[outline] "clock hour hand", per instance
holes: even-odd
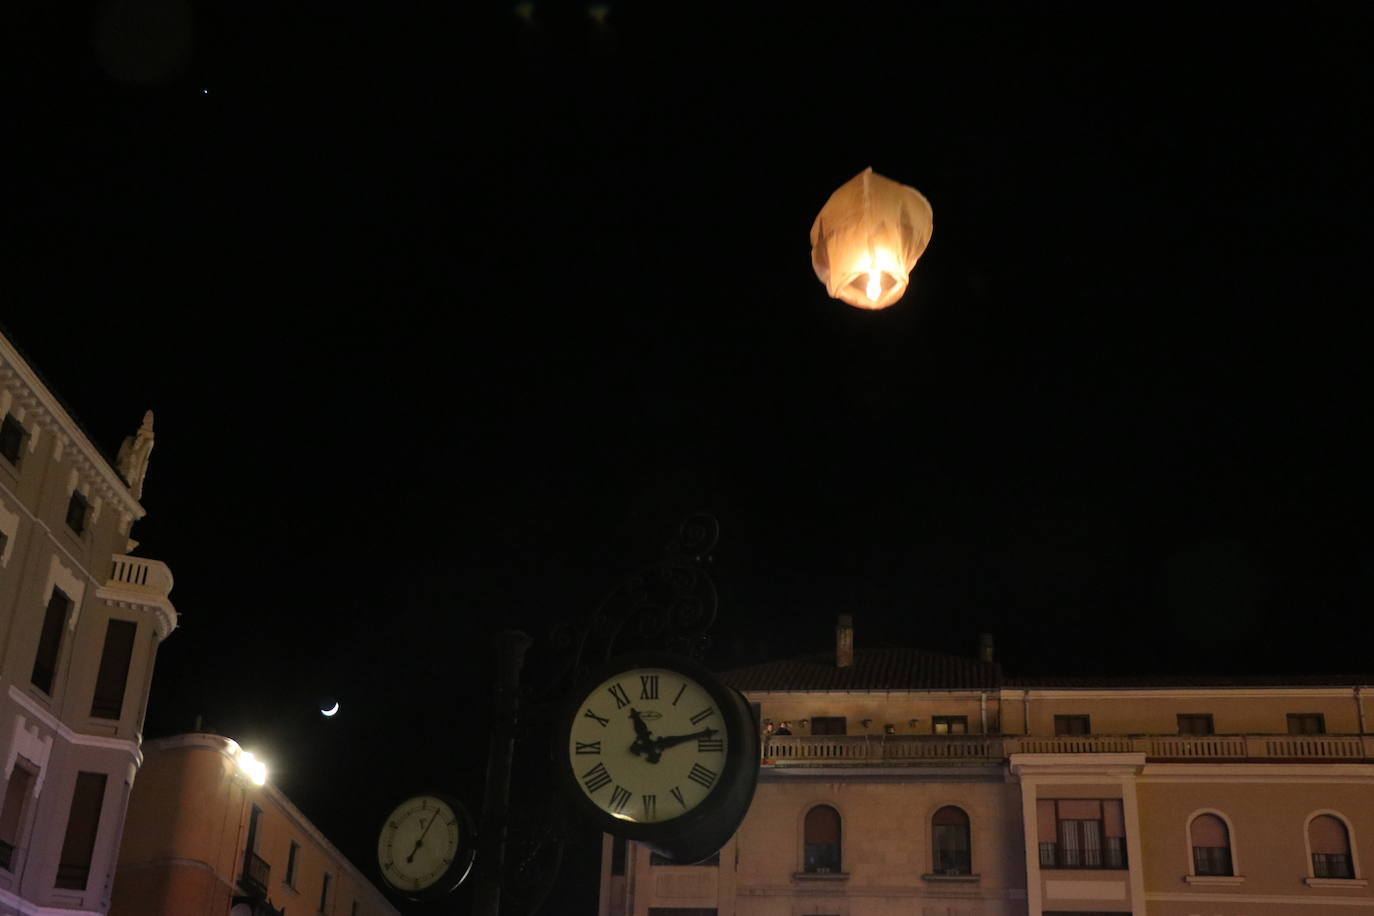
[[[711,738],[717,731],[711,728],[707,728],[691,734],[659,737],[653,740],[653,747],[659,752],[663,750],[694,739]]]
[[[637,710],[632,707],[629,714],[637,736],[629,749],[634,755],[644,755],[649,763],[658,763],[660,758],[660,751],[651,735],[649,728],[643,721]]]

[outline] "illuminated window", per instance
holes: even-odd
[[[1178,734],[1191,735],[1209,735],[1214,734],[1213,716],[1209,714],[1177,714]]]
[[[1311,848],[1314,877],[1321,878],[1352,879],[1356,878],[1346,826],[1340,819],[1330,815],[1321,815],[1312,819],[1308,826],[1308,838]]]
[[[81,534],[85,531],[89,512],[89,504],[84,494],[74,489],[70,497],[66,513],[66,522],[69,528],[76,534]]]
[[[940,875],[971,875],[970,826],[968,815],[956,806],[945,806],[938,810],[932,818],[933,873]]]
[[[45,693],[51,694],[54,679],[60,655],[61,645],[65,622],[72,606],[72,601],[59,589],[54,587],[45,613],[30,682]]]
[[[1123,869],[1127,867],[1122,800],[1118,799],[1042,799],[1037,802],[1037,823],[1040,867],[1048,869]]]
[[[77,775],[54,887],[62,889],[85,890],[88,883],[91,863],[96,845],[107,778],[106,774],[81,771]]]
[[[27,433],[22,424],[8,413],[0,424],[0,454],[13,465],[18,465],[22,453],[22,449]]]
[[[940,735],[967,734],[967,716],[934,716],[932,720],[932,728],[933,734]]]
[[[807,812],[804,827],[804,872],[817,874],[838,873],[841,869],[841,828],[840,817],[837,810],[827,805],[818,805]]]
[[[1220,817],[1210,814],[1203,814],[1193,819],[1189,827],[1192,849],[1194,874],[1201,876],[1233,876],[1233,868],[1229,832],[1226,824]]]
[[[1056,736],[1071,736],[1091,734],[1090,717],[1086,715],[1055,715],[1054,720],[1055,732]]]
[[[1319,713],[1287,714],[1288,731],[1289,735],[1301,735],[1324,734],[1326,731],[1324,719],[1324,715]]]

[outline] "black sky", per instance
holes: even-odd
[[[533,27],[502,7],[245,3],[196,6],[126,0],[100,7],[11,6],[3,323],[102,446],[112,451],[152,407],[158,435],[136,538],[173,568],[182,625],[160,653],[147,733],[185,731],[195,715],[275,759],[280,785],[364,868],[381,806],[427,783],[480,796],[490,632],[517,622],[533,632],[588,611],[610,585],[656,556],[686,512],[711,510],[723,528],[713,571],[724,600],[710,660],[721,667],[826,646],[837,611],[856,614],[858,640],[970,653],[980,629],[994,632],[1009,673],[1335,673],[1370,669],[1363,630],[1374,573],[1368,470],[1373,18],[1361,4],[1281,5],[1277,11],[958,4],[733,10],[724,5],[613,5],[601,30],[577,6],[536,5]],[[810,269],[806,232],[831,190],[868,165],[929,197],[936,229],[905,300],[869,314],[828,299]],[[345,714],[326,724],[311,712],[320,694],[339,695]]]

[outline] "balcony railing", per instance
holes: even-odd
[[[172,575],[168,566],[160,561],[124,555],[115,555],[113,559],[111,572],[105,587],[126,591],[130,591],[165,599],[169,595],[173,585]]]
[[[263,895],[268,891],[270,877],[270,865],[263,859],[251,851],[246,851],[244,857],[243,872],[240,878],[240,885],[248,892]]]
[[[1295,760],[1317,762],[1357,762],[1374,760],[1374,736],[1344,735],[1295,736],[1283,735],[1157,735],[1021,736],[830,735],[824,736],[774,736],[766,740],[763,752],[765,766],[811,766],[864,764],[987,763],[1003,760],[1013,754],[1071,754],[1142,753],[1150,760],[1191,761]]]

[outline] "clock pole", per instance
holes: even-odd
[[[517,629],[499,632],[496,642],[498,670],[494,687],[493,718],[479,831],[474,894],[474,916],[498,916],[501,896],[501,878],[504,860],[507,812],[518,708],[520,674],[525,654],[533,642],[527,634]]]

